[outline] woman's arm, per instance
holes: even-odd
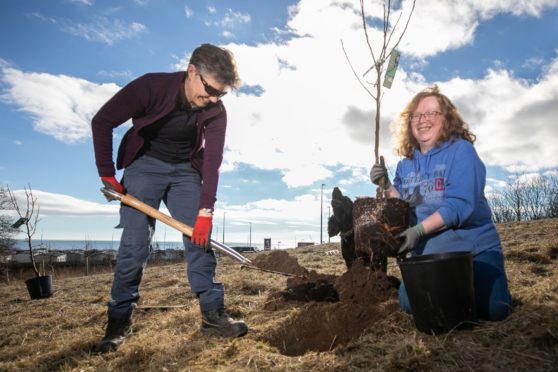
[[[446,228],[445,222],[439,212],[436,211],[421,222],[422,225],[424,230],[424,235],[428,235],[428,234],[440,231]]]

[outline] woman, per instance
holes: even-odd
[[[370,174],[372,183],[383,186],[386,197],[397,197],[408,202],[412,209],[411,226],[399,236],[404,239],[399,251],[400,255],[410,252],[415,255],[457,251],[470,251],[473,256],[475,294],[478,318],[489,320],[503,320],[511,311],[511,298],[508,287],[499,235],[492,221],[492,214],[484,194],[486,178],[486,169],[473,147],[475,138],[451,101],[439,91],[436,85],[417,94],[408,104],[399,117],[397,134],[397,153],[405,158],[398,163],[393,186],[389,181],[386,166],[375,163]],[[412,312],[405,287],[401,285],[399,292],[400,305],[404,311]]]

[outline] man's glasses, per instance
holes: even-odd
[[[208,95],[218,98],[220,98],[227,94],[227,92],[226,91],[222,91],[215,88],[208,84],[201,74],[198,73],[205,90]]]
[[[435,111],[427,111],[429,112],[421,113],[415,113],[409,114],[409,115],[411,122],[419,122],[423,115],[425,119],[430,121],[431,120],[435,118],[436,116],[441,114],[441,112]]]

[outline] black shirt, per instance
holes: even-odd
[[[197,110],[193,110],[186,100],[184,93],[183,84],[178,95],[175,108],[171,113],[144,129],[141,133],[145,139],[145,143],[143,148],[142,153],[169,163],[178,163],[188,161],[195,146],[197,135]]]

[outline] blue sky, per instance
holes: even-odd
[[[31,185],[42,209],[38,234],[45,239],[117,239],[118,205],[105,203],[94,163],[89,122],[101,105],[126,83],[147,72],[184,70],[192,50],[204,41],[228,47],[235,54],[244,87],[223,99],[229,116],[226,150],[218,194],[214,231],[220,241],[226,212],[226,242],[248,243],[251,222],[253,243],[262,244],[264,237],[270,237],[274,246],[289,247],[300,241],[320,240],[320,199],[323,186],[324,241],[330,194],[336,185],[352,198],[375,194],[367,174],[373,159],[373,123],[375,103],[354,77],[341,47],[341,39],[356,71],[362,74],[372,63],[362,30],[358,1],[320,0],[282,1],[92,0],[22,0],[0,4],[0,181],[21,195],[22,186]],[[419,0],[401,46],[402,59],[392,89],[384,90],[380,146],[391,170],[397,163],[388,125],[415,93],[434,83],[455,102],[478,139],[475,145],[488,170],[487,193],[521,175],[555,173],[558,167],[558,38],[558,0],[521,2],[500,0],[471,1]],[[369,25],[377,25],[381,1],[366,1]],[[179,234],[159,224],[156,240],[179,240]],[[393,16],[408,16],[410,1],[401,1]],[[372,47],[378,49],[379,30],[370,29]],[[128,126],[122,125],[115,133],[115,146]]]

